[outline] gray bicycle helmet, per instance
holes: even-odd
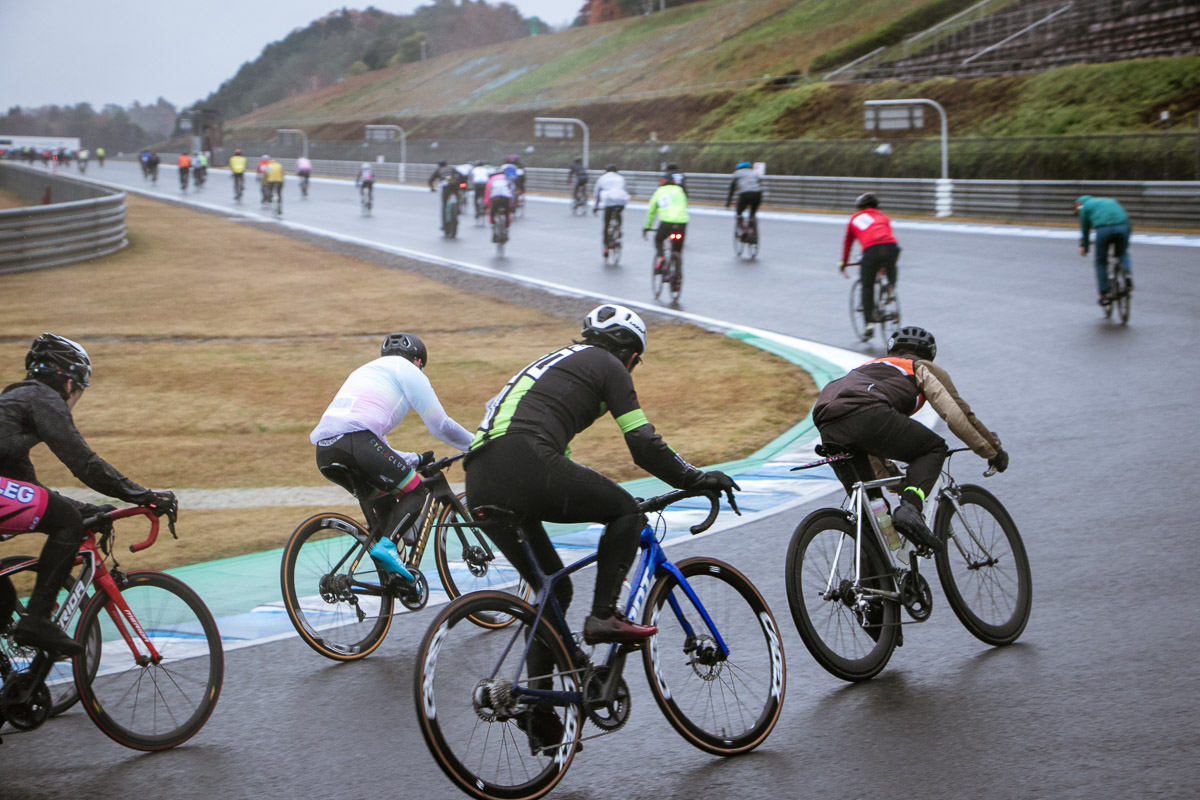
[[[92,368],[90,358],[84,348],[72,340],[49,333],[44,333],[34,341],[26,356],[25,365],[28,375],[32,377],[41,374],[63,374],[75,380],[76,384],[86,388],[89,384]]]
[[[415,363],[419,361],[418,365],[422,370],[428,364],[427,350],[422,341],[413,334],[405,333],[393,333],[386,337],[381,346],[381,356],[398,356]]]
[[[605,304],[595,308],[587,314],[581,335],[586,343],[602,347],[611,351],[633,351],[639,354],[646,352],[646,326],[638,314],[623,305]]]
[[[922,328],[914,326],[907,326],[894,331],[889,337],[887,351],[889,355],[911,354],[921,359],[931,361],[935,359],[937,349],[934,335]]]
[[[859,210],[867,208],[878,208],[878,200],[876,195],[872,192],[867,192],[858,196],[855,201],[855,208]]]

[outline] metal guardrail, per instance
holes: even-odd
[[[1066,181],[1034,181],[950,180],[950,216],[1070,224],[1074,221],[1073,200],[1080,195],[1111,197],[1122,203],[1136,227],[1176,227],[1200,229],[1200,182]],[[877,193],[884,211],[932,216],[937,213],[938,179],[767,176],[763,180],[765,206],[792,209],[851,211],[855,197],[867,191]],[[729,193],[730,174],[686,174],[689,197],[694,201],[723,205]],[[531,192],[568,194],[565,169],[527,168],[526,189]],[[658,172],[622,171],[634,200],[646,201],[658,185]],[[357,173],[359,162],[313,160],[314,175],[353,178]],[[406,165],[407,183],[421,185],[434,172],[435,164],[411,163]],[[377,180],[399,181],[399,163],[373,163]],[[279,159],[289,174],[295,173],[294,159]],[[591,187],[602,170],[589,170]]]
[[[70,264],[111,254],[127,246],[125,194],[41,169],[6,163],[0,165],[0,187],[15,193],[32,203],[40,203],[47,197],[56,202],[0,211],[0,273],[11,273]]]

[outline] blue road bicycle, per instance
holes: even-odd
[[[578,647],[578,639],[568,626],[552,590],[559,581],[597,561],[594,553],[549,576],[538,570],[534,604],[502,592],[484,591],[462,596],[446,606],[431,624],[417,652],[414,690],[419,726],[435,761],[456,786],[475,798],[539,798],[551,791],[563,777],[582,745],[584,721],[590,721],[602,736],[622,728],[630,715],[630,692],[622,676],[627,656],[640,648],[651,692],[670,725],[689,743],[711,754],[730,756],[750,752],[767,738],[779,718],[785,691],[785,658],[776,622],[761,595],[742,573],[715,558],[694,557],[672,564],[661,547],[659,531],[648,523],[642,531],[640,556],[625,605],[626,616],[658,627],[657,635],[638,645],[602,645],[591,658]],[[693,535],[711,527],[719,512],[719,495],[714,492],[676,491],[638,503],[642,513],[658,512],[687,498],[704,496],[711,504],[706,519],[690,528]],[[472,510],[486,520],[477,526],[513,526],[530,563],[537,563],[531,547],[511,513],[491,506]],[[517,621],[507,630],[488,632],[466,622],[482,614],[504,614]]]

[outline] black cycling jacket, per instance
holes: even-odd
[[[611,413],[621,429],[635,464],[673,487],[685,487],[695,481],[701,474],[670,448],[655,431],[640,407],[630,374],[617,357],[604,349],[588,345],[573,345],[546,355],[521,370],[490,403],[470,449],[478,450],[490,440],[505,435],[528,436],[545,445],[551,453],[569,454],[569,441],[605,413]]]
[[[69,468],[73,475],[94,491],[135,504],[148,494],[148,490],[127,478],[102,459],[89,447],[76,427],[70,410],[58,392],[39,381],[27,380],[7,386],[0,395],[0,476],[40,484],[28,453],[38,442],[45,442],[52,453]]]

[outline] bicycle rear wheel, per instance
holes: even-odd
[[[667,283],[667,267],[665,263],[661,269],[656,268],[657,256],[652,259],[652,264],[651,285],[653,294],[656,299],[660,297],[664,283]]]
[[[502,590],[528,600],[529,590],[517,571],[479,527],[455,528],[454,524],[470,524],[471,520],[459,513],[454,506],[447,504],[442,506],[434,526],[436,568],[448,597],[452,600],[462,595],[483,590]],[[501,628],[513,623],[510,615],[473,617],[472,622],[484,628]],[[458,498],[466,506],[465,493],[459,493]]]
[[[652,695],[669,723],[691,744],[714,755],[730,756],[752,751],[768,737],[780,716],[786,683],[784,655],[776,623],[761,595],[745,576],[727,564],[710,558],[692,558],[675,564],[700,601],[730,653],[723,657],[714,634],[672,573],[665,574],[651,587],[643,617],[644,624],[657,625],[659,630],[643,651],[645,668]]]
[[[935,557],[939,579],[951,608],[968,631],[985,643],[996,646],[1010,644],[1021,635],[1029,618],[1032,602],[1032,583],[1030,565],[1017,527],[999,500],[981,486],[963,485],[958,500],[963,513],[957,513],[949,500],[943,500],[938,507],[934,523],[934,533],[948,543]]]
[[[740,257],[747,246],[743,240],[741,227],[735,218],[735,222],[733,234],[733,246],[735,254]]]
[[[584,720],[579,705],[540,707],[554,712],[563,738],[534,754],[524,728],[530,706],[514,696],[511,680],[519,674],[518,686],[529,686],[527,667],[523,666],[524,646],[536,619],[535,608],[507,593],[487,591],[463,596],[446,606],[432,622],[417,651],[414,675],[414,698],[420,730],[435,761],[455,786],[477,799],[516,798],[531,800],[544,796],[562,779],[574,756]],[[540,679],[537,686],[564,692],[580,692],[580,681],[561,639],[544,618],[535,630],[536,642],[548,653],[552,666]],[[501,633],[485,631],[468,622],[482,616],[508,616],[519,620],[517,628]]]
[[[683,271],[681,254],[677,252],[672,252],[668,260],[668,268],[670,284],[670,293],[673,301],[677,301],[681,293],[683,277]]]
[[[342,514],[322,513],[306,519],[293,533],[284,548],[281,572],[281,587],[286,612],[302,639],[322,656],[339,661],[357,660],[367,656],[379,646],[390,628],[395,598],[386,588],[389,574],[365,552],[370,535],[360,523]]]
[[[99,728],[116,742],[134,749],[150,751],[167,749],[185,742],[202,728],[217,704],[223,680],[224,661],[220,636],[214,619],[198,595],[180,580],[159,572],[130,572],[119,590],[137,624],[123,618],[122,611],[103,591],[97,593],[82,614],[80,630],[87,632],[98,628],[101,645],[98,657],[87,652],[75,657],[76,684],[86,711]],[[144,645],[134,631],[141,628],[162,657],[156,661],[145,656]],[[132,643],[142,655],[134,658],[124,635],[132,636]],[[86,680],[93,659],[99,667],[90,681]]]
[[[1131,293],[1129,289],[1127,276],[1118,260],[1115,266],[1113,276],[1110,280],[1110,287],[1115,288],[1115,296],[1112,304],[1115,308],[1120,323],[1124,325],[1128,323],[1130,313]]]
[[[853,586],[855,571],[855,528],[841,511],[830,509],[812,513],[795,530],[788,547],[786,563],[786,583],[790,609],[800,637],[816,661],[830,673],[843,680],[853,682],[868,680],[878,674],[890,659],[899,638],[899,607],[897,602],[873,598],[858,606]],[[862,551],[862,588],[881,590],[891,588],[888,560],[871,537],[867,536]]]
[[[850,318],[852,329],[856,337],[860,341],[865,341],[864,337],[865,327],[861,295],[862,287],[862,283],[860,279],[856,279],[851,287],[849,300]]]

